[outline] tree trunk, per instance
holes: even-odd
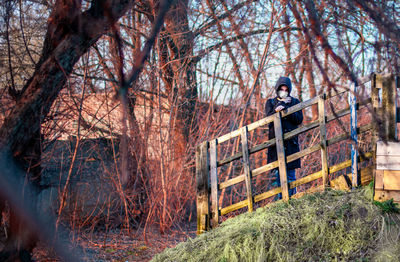
[[[306,69],[306,76],[309,88],[310,99],[316,96],[317,95],[317,91],[316,91],[314,78],[313,73],[312,64],[309,52],[308,51],[304,57],[304,61]],[[312,120],[314,120],[318,118],[318,107],[317,105],[313,105],[311,108],[312,114]]]
[[[173,128],[173,132],[172,137],[175,142],[175,159],[182,158],[185,153],[187,144],[189,141],[189,134],[194,127],[195,109],[197,98],[196,71],[195,70],[196,65],[193,61],[193,48],[194,40],[193,35],[189,28],[187,15],[188,7],[188,1],[177,1],[171,8],[165,20],[166,26],[166,30],[168,33],[171,41],[167,42],[170,52],[170,57],[174,60],[171,64],[173,76],[170,76],[170,79],[174,79],[171,99],[171,103],[174,107],[171,112],[175,121]],[[177,163],[183,163],[180,159]]]
[[[80,58],[108,29],[113,23],[127,11],[131,4],[131,0],[113,0],[97,1],[86,11],[82,13],[79,2],[74,0],[58,0],[49,19],[48,29],[41,58],[33,75],[27,82],[14,108],[5,119],[3,124],[0,128],[0,148],[12,155],[16,163],[26,172],[28,181],[32,183],[37,194],[39,192],[40,172],[40,131],[41,123],[48,114],[53,103],[63,87],[75,64]],[[33,247],[34,237],[23,233],[28,231],[19,223],[19,218],[14,219],[6,249],[1,252],[2,260],[18,258],[24,261],[30,261],[29,253]],[[31,203],[34,207],[36,203]]]

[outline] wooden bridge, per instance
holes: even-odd
[[[351,167],[351,186],[354,188],[372,181],[374,176],[374,168],[370,166],[362,169],[360,163],[364,161],[374,160],[376,140],[397,141],[397,103],[397,90],[400,86],[399,77],[390,74],[386,75],[373,74],[358,81],[360,83],[350,83],[348,90],[329,94],[323,94],[255,122],[197,146],[196,153],[197,212],[197,230],[198,234],[215,227],[220,223],[220,217],[240,209],[247,207],[248,212],[252,212],[256,203],[281,193],[284,201],[289,200],[289,190],[322,178],[322,183],[317,190],[323,190],[330,185],[330,175],[340,170]],[[288,184],[286,173],[286,164],[320,150],[321,170],[300,178]],[[318,119],[287,133],[282,132],[281,119],[286,116],[312,106],[318,106]],[[285,155],[284,140],[314,129],[319,129],[319,143],[291,155]],[[277,187],[258,194],[253,193],[252,180],[259,176],[267,176],[269,170],[279,168],[281,187]],[[245,183],[246,193],[246,199],[227,206],[219,206],[219,197],[220,191],[243,182]],[[343,161],[334,165],[329,165],[328,147],[337,143],[349,139],[351,143],[351,154]],[[265,150],[272,145],[276,145],[278,160],[268,164],[257,167],[252,167],[250,158],[253,154]],[[260,128],[266,128],[270,122],[274,122],[275,138],[253,146],[249,146],[249,133]],[[346,115],[350,115],[350,132],[346,131],[327,140],[327,124]],[[241,151],[225,159],[218,159],[218,147],[223,143],[240,136]],[[241,160],[243,167],[243,172],[221,182],[217,181],[220,168],[236,160]],[[326,106],[335,96],[348,94],[349,107],[326,114],[329,108]],[[359,135],[369,130],[372,131],[372,141],[373,149],[368,152],[360,152],[358,145]],[[362,108],[366,108],[371,116],[372,121],[361,126],[357,126],[357,114]],[[362,101],[357,101],[358,94],[365,90],[369,84],[369,95]]]

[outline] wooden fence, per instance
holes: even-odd
[[[396,87],[399,87],[399,78],[392,75],[380,75],[374,74],[361,80],[359,84],[351,83],[348,90],[331,95],[321,95],[255,122],[210,141],[206,141],[197,146],[196,153],[197,212],[197,234],[218,226],[219,217],[247,206],[248,212],[252,212],[256,203],[281,193],[284,201],[289,199],[289,190],[322,178],[322,191],[329,185],[329,175],[345,168],[351,167],[352,172],[351,178],[353,187],[359,186],[361,181],[360,174],[364,171],[359,169],[359,163],[374,156],[374,151],[359,153],[357,143],[358,135],[369,130],[380,130],[380,132],[373,132],[373,144],[378,139],[389,139],[396,136]],[[316,151],[320,151],[322,169],[288,184],[286,170],[287,163],[303,157]],[[319,118],[314,121],[301,126],[287,133],[282,133],[281,118],[314,105],[318,106]],[[304,149],[299,152],[286,156],[284,149],[284,140],[316,128],[319,128],[319,143]],[[279,169],[281,186],[259,194],[253,194],[252,179],[263,174],[275,168]],[[224,189],[245,181],[247,199],[228,206],[218,206],[218,200],[219,192]],[[348,159],[329,167],[328,147],[334,144],[348,139],[351,143],[351,154]],[[249,148],[248,133],[261,127],[266,127],[270,122],[274,122],[275,138]],[[278,160],[253,169],[250,166],[250,155],[265,150],[272,145],[276,145]],[[350,114],[350,133],[345,132],[327,140],[326,124],[330,122]],[[218,168],[241,158],[244,172],[223,182],[218,182]],[[242,151],[224,159],[218,160],[218,145],[240,135]],[[327,116],[325,102],[338,95],[347,92],[349,100],[349,107],[333,113]],[[373,122],[357,127],[357,111],[367,106],[372,115]],[[359,102],[356,100],[357,89],[371,80],[371,97]]]

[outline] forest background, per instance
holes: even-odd
[[[161,234],[195,220],[195,149],[196,145],[264,117],[264,102],[275,95],[274,84],[279,76],[290,76],[294,87],[292,95],[303,101],[331,90],[345,90],[358,79],[373,72],[400,73],[400,5],[395,1],[350,0],[336,1],[211,1],[150,1],[112,0],[91,1],[71,0],[2,0],[0,31],[0,172],[1,176],[0,208],[2,256],[23,256],[20,250],[30,252],[39,239],[45,239],[63,228],[76,232],[123,228],[128,231],[144,230],[156,226]],[[305,113],[305,122],[315,119],[318,114],[316,106]],[[51,225],[48,232],[38,232],[44,216]],[[222,152],[227,155],[238,150],[238,144],[233,143]],[[259,161],[266,161],[264,152]],[[348,103],[345,98],[337,104]]]

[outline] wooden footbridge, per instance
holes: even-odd
[[[197,212],[197,230],[198,234],[215,227],[219,224],[221,216],[246,207],[248,212],[252,212],[256,203],[281,193],[284,201],[289,200],[289,189],[301,186],[316,180],[322,181],[317,190],[322,190],[331,186],[330,175],[340,170],[351,167],[350,181],[353,188],[372,181],[375,174],[374,164],[376,143],[377,140],[392,141],[397,141],[397,90],[400,86],[399,77],[391,74],[386,75],[373,74],[360,80],[359,83],[350,83],[348,89],[341,92],[320,95],[309,100],[255,122],[197,146],[196,153]],[[300,178],[288,184],[286,173],[286,164],[292,161],[313,153],[320,151],[321,170]],[[281,123],[282,118],[293,113],[312,106],[317,106],[319,115],[317,120],[303,125],[288,133],[283,133]],[[306,148],[292,155],[285,155],[284,140],[314,129],[319,129],[319,143]],[[259,176],[267,176],[269,170],[279,168],[281,186],[257,194],[253,193],[252,180]],[[240,183],[245,183],[246,193],[246,199],[227,206],[219,206],[219,195],[221,191]],[[351,153],[346,160],[331,166],[329,164],[328,147],[344,140],[349,140],[351,144]],[[249,133],[260,128],[266,128],[270,122],[274,122],[275,138],[256,145],[249,146]],[[250,159],[253,154],[266,150],[272,145],[276,145],[278,157],[277,161],[257,167],[252,166]],[[327,124],[346,115],[350,115],[350,129],[327,140]],[[225,159],[219,159],[217,154],[218,148],[221,144],[239,136],[242,150]],[[221,182],[218,179],[221,168],[236,160],[241,160],[243,167],[243,172]],[[339,110],[334,110],[327,114],[329,102],[337,96],[348,94],[349,107]],[[359,135],[367,131],[372,131],[372,149],[368,152],[359,150]],[[368,123],[361,126],[357,126],[357,113],[363,108],[367,108],[372,120]],[[363,161],[372,161],[372,166],[360,168]],[[360,94],[369,89],[363,101],[357,101],[361,96]],[[308,164],[303,162],[303,166]]]

